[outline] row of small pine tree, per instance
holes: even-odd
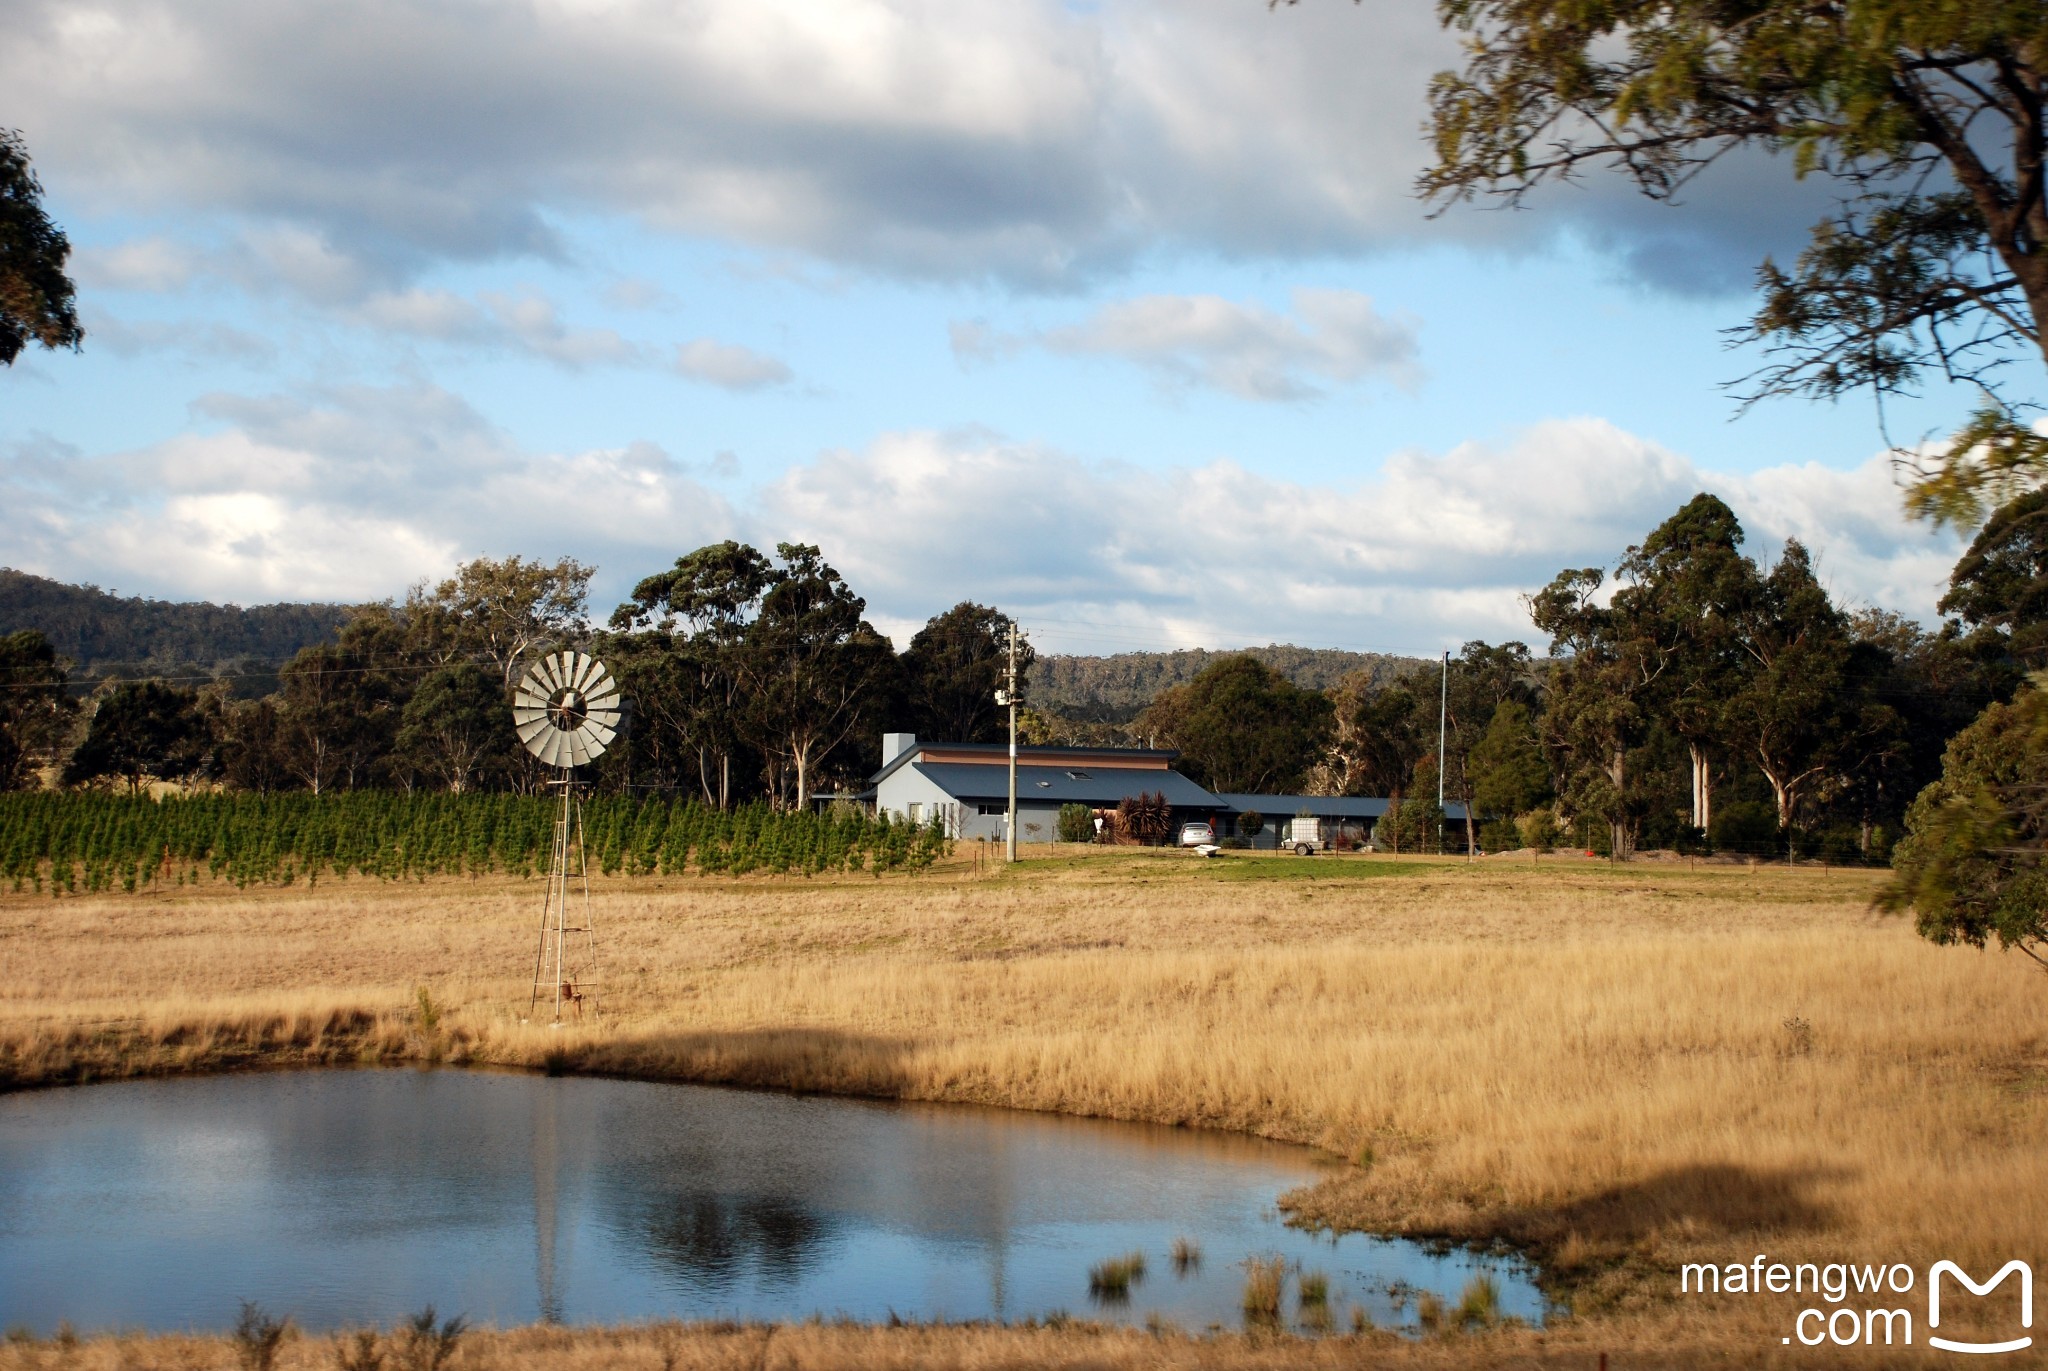
[[[158,799],[73,791],[0,794],[0,877],[18,891],[89,892],[226,879],[239,886],[360,875],[389,880],[496,873],[530,876],[546,868],[559,802],[545,795],[370,792],[182,795]],[[921,870],[950,848],[942,829],[854,811],[829,814],[772,810],[759,805],[724,812],[689,800],[602,796],[582,802],[584,840],[593,874],[811,874],[833,871]]]

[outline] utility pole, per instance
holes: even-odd
[[[1447,648],[1443,653],[1440,695],[1439,761],[1438,773],[1439,787],[1438,801],[1439,817],[1439,855],[1442,854],[1445,829],[1444,815],[1448,671],[1450,653]]]
[[[996,703],[1008,706],[1009,738],[1008,765],[1008,801],[1006,825],[1007,862],[1014,863],[1018,860],[1016,829],[1017,825],[1018,711],[1019,701],[1016,679],[1016,667],[1018,640],[1015,620],[1009,624],[1006,688],[996,692]]]

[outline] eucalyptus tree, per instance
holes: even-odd
[[[1365,694],[1352,710],[1351,779],[1361,792],[1387,796],[1394,822],[1386,826],[1395,847],[1399,851],[1399,812],[1418,765],[1428,748],[1420,716],[1424,703],[1420,693],[1402,684],[1392,684]]]
[[[2015,499],[2000,507],[1978,532],[1951,574],[1949,590],[1938,606],[1942,613],[1956,615],[1971,630],[1972,648],[1993,666],[2007,661],[2018,674],[2048,668],[2048,491],[2035,491]]]
[[[1738,624],[1759,593],[1758,569],[1739,551],[1744,535],[1736,516],[1721,499],[1703,492],[1652,531],[1641,545],[1627,550],[1620,573],[1640,589],[1635,597],[1642,612],[1661,620],[1660,635],[1672,645],[1667,668],[1660,675],[1651,708],[1685,743],[1691,768],[1691,826],[1704,831],[1712,821],[1713,750],[1727,739],[1727,702],[1740,688],[1746,664],[1739,641]]]
[[[993,608],[965,601],[932,618],[914,635],[901,660],[906,710],[914,730],[924,738],[973,743],[1000,741],[1007,737],[1007,713],[994,699],[1008,672],[1008,635],[1015,621]],[[1027,681],[1037,653],[1020,632],[1017,659],[1018,680]]]
[[[76,315],[74,286],[66,271],[70,248],[65,232],[50,220],[42,205],[43,188],[33,169],[26,145],[17,131],[0,129],[0,365],[11,365],[32,342],[48,349],[79,347],[85,335]]]
[[[1535,698],[1535,671],[1527,646],[1517,641],[1494,646],[1476,640],[1466,643],[1446,669],[1440,696],[1445,790],[1463,806],[1466,817],[1464,827],[1468,853],[1476,850],[1478,797],[1483,763],[1476,754],[1486,739],[1497,712],[1510,703],[1526,708]]]
[[[588,586],[595,569],[568,557],[550,563],[513,556],[502,559],[479,557],[458,566],[455,575],[438,583],[430,593],[422,584],[409,594],[404,611],[414,653],[444,666],[463,659],[489,661],[507,689],[519,678],[526,656],[583,637],[587,631],[586,613]]]
[[[2048,970],[2048,814],[2048,750],[2040,742],[2048,730],[2048,693],[2028,684],[2007,704],[1995,704],[1949,742],[1941,775],[1918,795],[1906,817],[1906,835],[1894,851],[1894,876],[1881,898],[1889,908],[1915,910],[1919,933],[1935,942],[2016,948]]]
[[[687,553],[668,570],[642,579],[611,617],[611,627],[629,637],[620,680],[657,741],[665,733],[675,749],[693,756],[695,777],[706,802],[727,809],[734,799],[733,759],[750,744],[742,729],[747,684],[743,657],[747,636],[774,575],[771,563],[754,548],[729,540]]]
[[[415,687],[401,710],[395,745],[409,763],[429,773],[453,794],[470,790],[494,771],[502,772],[512,760],[510,742],[514,735],[509,701],[496,673],[474,663],[465,662],[437,668]]]
[[[1897,715],[1868,692],[1882,659],[1857,644],[1846,616],[1835,606],[1813,572],[1809,555],[1797,540],[1790,540],[1743,615],[1738,642],[1751,662],[1740,689],[1729,699],[1728,712],[1733,736],[1771,786],[1780,827],[1794,826],[1803,805],[1816,793],[1840,784],[1876,750],[1890,746],[1897,731]]]
[[[1298,792],[1326,747],[1335,710],[1322,692],[1303,689],[1252,656],[1240,654],[1214,661],[1186,684],[1165,689],[1140,719],[1138,727],[1181,749],[1181,766],[1198,781],[1222,792]]]
[[[110,776],[122,779],[131,794],[139,792],[146,780],[179,780],[198,772],[208,763],[212,739],[198,708],[198,693],[154,680],[117,682],[92,702],[85,734],[67,762],[62,776],[66,784],[82,784]]]
[[[1533,622],[1550,637],[1554,657],[1545,723],[1550,745],[1564,760],[1564,798],[1569,812],[1602,820],[1609,827],[1610,852],[1622,858],[1631,853],[1644,806],[1629,765],[1629,753],[1648,736],[1664,675],[1679,650],[1679,635],[1672,622],[1655,612],[1655,601],[1642,585],[1623,585],[1602,603],[1605,573],[1599,568],[1566,570],[1528,601]]]
[[[37,765],[54,754],[75,707],[66,691],[67,673],[44,634],[30,629],[0,636],[0,792],[33,787],[37,782]]]
[[[1986,401],[1943,456],[1922,469],[1908,506],[1935,519],[1968,523],[2048,474],[2048,441],[2023,422],[1998,386],[2010,363],[2038,385],[2048,293],[2048,52],[2039,0],[1754,0],[1732,5],[1716,0],[1438,0],[1441,22],[1465,36],[1465,64],[1431,83],[1429,126],[1436,163],[1421,176],[1418,190],[1441,206],[1481,195],[1519,204],[1536,188],[1601,165],[1618,171],[1650,198],[1672,202],[1708,166],[1738,151],[1789,153],[1790,173],[1831,183],[1837,200],[1791,268],[1766,260],[1758,270],[1758,305],[1738,335],[1766,346],[1768,363],[1745,383],[1747,397],[1907,393],[1928,377],[1981,385]]]
[[[792,798],[797,808],[807,808],[818,771],[833,750],[878,721],[876,707],[889,693],[896,664],[892,646],[864,618],[865,605],[814,545],[779,543],[754,620],[745,627],[740,655],[745,721],[762,753],[778,803]]]

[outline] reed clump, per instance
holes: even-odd
[[[1284,1296],[1288,1267],[1285,1258],[1274,1256],[1263,1258],[1247,1258],[1243,1264],[1246,1275],[1242,1296],[1242,1310],[1248,1325],[1265,1327],[1278,1326]]]
[[[1133,1251],[1122,1256],[1105,1260],[1092,1266],[1089,1273],[1090,1295],[1107,1303],[1121,1303],[1127,1301],[1134,1286],[1142,1281],[1146,1268],[1146,1259],[1143,1251]]]

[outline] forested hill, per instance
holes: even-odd
[[[1032,705],[1040,711],[1080,722],[1122,723],[1136,717],[1163,688],[1187,682],[1213,662],[1235,655],[1250,655],[1304,688],[1328,690],[1353,671],[1365,670],[1374,686],[1431,665],[1427,660],[1387,654],[1273,645],[1229,651],[1190,649],[1167,652],[1131,652],[1105,656],[1048,655],[1038,658],[1032,676]]]
[[[288,603],[243,607],[202,602],[175,602],[113,595],[94,586],[79,586],[0,567],[0,634],[29,629],[40,630],[60,654],[73,662],[72,680],[92,680],[115,674],[216,675],[234,673],[241,663],[259,663],[272,669],[304,647],[331,638],[350,612],[343,605]]]

